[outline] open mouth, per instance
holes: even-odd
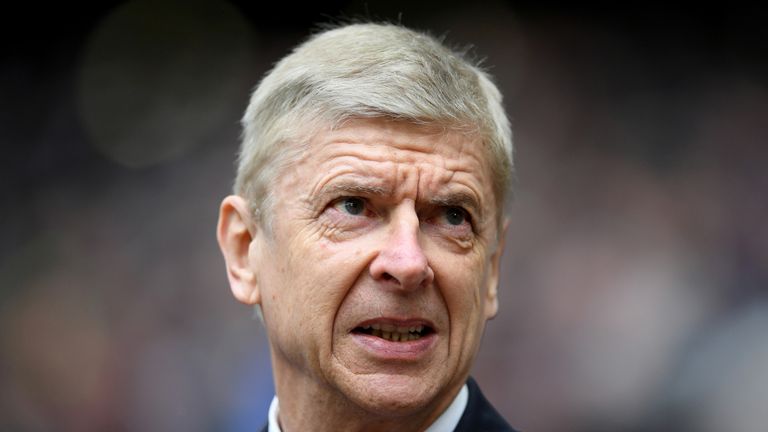
[[[417,340],[435,331],[429,327],[424,325],[406,326],[397,326],[389,324],[371,324],[357,327],[353,331],[352,333],[365,334],[395,342],[404,342]]]

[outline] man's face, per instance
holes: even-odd
[[[272,349],[276,377],[307,378],[344,395],[350,401],[370,411],[408,412],[433,406],[442,410],[465,380],[480,342],[486,320],[496,315],[496,288],[499,255],[496,201],[492,191],[489,165],[481,143],[458,134],[386,120],[358,120],[338,129],[316,134],[298,161],[285,170],[276,182],[271,234],[258,227],[248,253]]]

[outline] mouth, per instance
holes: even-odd
[[[406,325],[398,325],[386,323],[372,323],[359,326],[353,329],[351,333],[368,335],[393,342],[404,342],[415,341],[435,332],[430,326],[422,324]]]

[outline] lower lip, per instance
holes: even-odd
[[[416,361],[421,359],[428,354],[436,343],[437,338],[435,333],[431,333],[416,340],[400,342],[391,341],[375,336],[362,333],[350,333],[354,341],[376,357],[383,360],[398,361]]]

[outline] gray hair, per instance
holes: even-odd
[[[243,133],[234,192],[247,199],[256,218],[268,227],[272,224],[268,215],[274,200],[271,184],[279,173],[298,156],[302,141],[322,127],[337,127],[344,121],[357,118],[388,118],[420,124],[429,124],[479,137],[488,151],[498,208],[502,210],[512,177],[512,144],[510,124],[502,105],[502,95],[490,77],[478,64],[472,64],[462,53],[451,50],[434,37],[398,25],[365,23],[348,25],[324,31],[313,36],[280,61],[263,79],[253,93],[242,121]]]

